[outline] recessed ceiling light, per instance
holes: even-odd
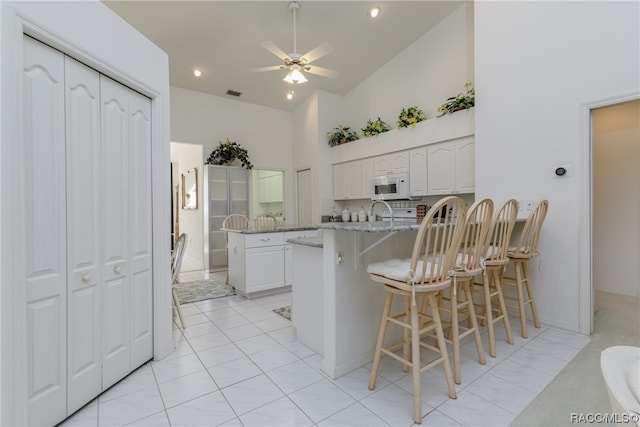
[[[294,92],[293,90],[291,91],[286,94],[286,98],[289,100],[292,100],[294,96]]]
[[[194,76],[197,77],[201,77],[203,73],[200,69],[194,69],[193,72]]]
[[[379,6],[372,6],[368,11],[368,16],[372,18],[376,18],[380,13],[381,11],[381,7]]]

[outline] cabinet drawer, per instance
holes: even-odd
[[[280,245],[284,245],[284,233],[280,232],[276,232],[274,233],[265,233],[247,234],[245,238],[245,247],[247,248]]]

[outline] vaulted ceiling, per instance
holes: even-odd
[[[252,72],[248,69],[281,64],[282,60],[260,46],[260,42],[271,41],[289,55],[293,50],[293,20],[287,1],[119,1],[104,1],[104,3],[168,54],[170,67],[170,85],[288,111],[293,110],[298,103],[317,89],[344,96],[374,72],[411,44],[464,2],[451,0],[443,1],[300,1],[300,8],[297,13],[297,51],[303,54],[325,42],[333,47],[333,52],[315,61],[314,65],[339,71],[339,78],[333,79],[306,73],[309,82],[292,86],[282,80],[287,71],[281,70],[258,73]],[[375,20],[367,15],[368,9],[374,4],[381,7],[381,14]],[[194,68],[202,69],[203,75],[199,78],[193,77]],[[287,101],[286,94],[294,89],[294,98]],[[230,90],[242,93],[239,97],[226,94]]]

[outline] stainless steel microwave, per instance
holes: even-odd
[[[372,179],[372,200],[389,200],[410,199],[409,172],[405,173],[401,173],[378,176],[374,176]]]

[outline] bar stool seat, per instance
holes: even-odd
[[[412,258],[408,260],[393,259],[369,264],[367,270],[372,280],[383,284],[386,295],[374,356],[369,386],[370,391],[375,388],[380,361],[383,354],[402,362],[404,373],[412,369],[413,387],[413,413],[414,423],[422,423],[420,373],[439,365],[443,365],[449,397],[456,399],[456,394],[437,302],[439,293],[450,286],[451,280],[448,273],[453,267],[458,253],[464,222],[466,218],[466,205],[461,198],[450,196],[442,199],[434,205],[426,215],[418,231],[414,245]],[[384,343],[387,327],[389,323],[401,326],[404,332],[401,340],[385,345]],[[422,366],[420,355],[422,347],[440,354],[438,358]],[[394,296],[400,296],[404,303],[404,310],[396,315],[391,313]],[[450,210],[451,214],[441,222],[434,224],[432,219],[443,207]],[[421,338],[432,334],[436,336],[436,345],[432,345]],[[402,355],[395,352],[402,347]],[[425,299],[424,305],[420,299]]]

